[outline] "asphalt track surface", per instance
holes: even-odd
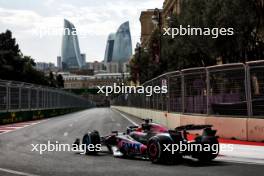
[[[263,175],[263,165],[229,162],[222,160],[217,160],[209,164],[203,164],[191,159],[185,159],[181,164],[169,166],[153,164],[149,161],[137,159],[128,159],[116,158],[108,154],[104,153],[97,156],[89,156],[77,154],[73,152],[48,152],[41,155],[37,152],[31,152],[32,148],[31,144],[47,144],[48,141],[72,144],[76,137],[80,137],[89,129],[95,129],[100,131],[101,135],[105,135],[114,130],[125,130],[127,125],[132,125],[130,121],[119,113],[108,108],[97,108],[78,112],[45,120],[37,124],[4,134],[0,134],[0,176],[11,176],[24,175],[28,176],[41,175],[45,176],[47,175],[62,176],[75,175],[79,176],[83,175],[94,176],[117,176],[115,175],[130,176],[140,175],[147,176],[157,176],[182,175],[187,176],[191,175],[210,176],[232,176]],[[141,121],[132,117],[128,117],[137,123]]]

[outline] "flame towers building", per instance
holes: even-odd
[[[132,44],[130,30],[129,22],[126,22],[122,24],[117,31],[115,36],[115,40],[113,52],[113,57],[112,61],[121,62],[127,62],[130,58],[132,54]]]
[[[130,30],[129,22],[125,22],[119,27],[116,33],[113,33],[108,36],[108,38],[106,48],[104,61],[105,63],[114,62],[122,63],[127,62],[130,58],[132,54],[132,44]]]
[[[80,52],[79,43],[75,26],[72,23],[65,19],[64,22],[64,33],[62,41],[62,62],[63,70],[74,69],[81,69],[84,65],[83,57],[82,57]]]
[[[109,34],[107,41],[105,53],[104,60],[105,64],[112,61],[113,56],[113,52],[115,40],[115,33],[110,33],[112,34]]]

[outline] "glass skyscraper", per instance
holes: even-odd
[[[108,37],[106,49],[105,53],[105,57],[104,59],[105,63],[110,62],[115,62],[122,63],[127,62],[130,58],[132,54],[132,44],[130,30],[129,22],[127,21],[120,26],[115,34],[110,34]]]
[[[83,61],[83,57],[82,57],[80,52],[79,43],[75,26],[70,22],[68,20],[64,19],[64,33],[62,41],[62,65],[64,70],[71,69],[79,69],[83,67],[84,66]]]
[[[113,56],[113,52],[115,40],[115,33],[110,33],[112,34],[109,34],[107,41],[104,60],[105,63],[113,61],[112,60]]]

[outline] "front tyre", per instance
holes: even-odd
[[[86,148],[85,149],[83,148],[86,152],[86,154],[96,154],[99,152],[96,149],[96,145],[101,144],[101,142],[100,135],[98,131],[91,131],[93,132],[89,132],[83,136],[82,143]],[[92,150],[90,149],[93,148]]]

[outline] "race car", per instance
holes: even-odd
[[[98,131],[92,131],[87,133],[83,136],[82,143],[86,146],[91,144],[95,145],[100,144],[106,146],[109,152],[115,156],[130,157],[138,157],[151,160],[154,163],[170,164],[182,161],[183,156],[190,156],[197,159],[201,161],[210,161],[214,159],[218,156],[219,151],[219,147],[218,138],[216,135],[216,130],[212,130],[212,125],[187,125],[178,127],[173,130],[169,130],[169,129],[157,123],[153,123],[151,119],[146,119],[144,123],[141,124],[141,126],[128,126],[126,132],[122,132],[114,131],[109,135],[101,137]],[[203,134],[198,136],[192,141],[190,141],[186,138],[189,130],[203,130]],[[183,146],[201,146],[196,150],[186,150],[180,150],[179,146]],[[89,152],[88,150],[87,154],[97,154],[98,151]],[[203,147],[208,149],[203,151]]]

